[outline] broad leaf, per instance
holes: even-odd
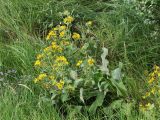
[[[108,54],[108,49],[104,47],[103,49],[102,47],[103,53],[101,54],[102,64],[100,67],[101,70],[104,74],[109,75],[109,71],[108,66],[109,62],[106,58],[106,57]]]
[[[96,99],[90,107],[89,110],[90,113],[95,113],[97,108],[97,107],[102,106],[105,96],[106,95],[102,92],[101,92],[97,95]]]

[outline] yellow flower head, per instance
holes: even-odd
[[[53,31],[50,31],[46,38],[46,40],[49,40],[52,36],[55,37],[56,37],[56,32],[52,30]]]
[[[55,61],[58,63],[67,64],[65,65],[69,64],[67,60],[64,56],[58,56]]]
[[[80,66],[82,64],[82,60],[79,60],[76,65],[76,66]]]
[[[68,28],[64,25],[62,25],[62,27],[61,25],[59,29],[62,30],[66,30]]]
[[[74,32],[72,36],[73,39],[75,40],[79,40],[80,38],[80,34],[79,34],[75,32]]]
[[[156,90],[155,87],[151,89],[151,93],[154,94],[155,94]]]
[[[148,82],[149,84],[154,83],[152,82],[156,79],[153,77],[151,77]]]
[[[75,20],[74,19],[72,16],[67,16],[69,17],[64,18],[63,22],[66,24],[71,23]]]
[[[37,57],[37,59],[40,59],[44,57],[44,54],[38,54]]]
[[[40,80],[45,79],[43,78],[47,77],[46,73],[41,73],[38,77],[37,79]]]
[[[143,96],[141,97],[144,99],[150,96],[150,92],[145,92],[147,93]]]
[[[37,83],[38,81],[38,79],[36,77],[34,80],[34,83]]]
[[[61,38],[65,36],[65,32],[63,30],[61,33],[60,31],[59,37],[61,37]]]
[[[59,81],[61,82],[56,83],[57,88],[60,90],[62,89],[64,85],[64,81],[62,80]]]
[[[58,45],[57,44],[56,42],[52,42],[52,48],[55,53],[55,51],[62,52],[63,49]]]
[[[48,76],[44,73],[41,73],[38,77],[34,79],[34,83],[38,83],[37,82],[42,80],[46,77]]]
[[[44,48],[44,52],[49,52],[50,51],[52,46],[47,46],[49,47]]]
[[[89,65],[93,65],[95,63],[94,59],[90,58],[91,59],[87,59],[89,60],[87,61]]]
[[[86,24],[88,26],[90,26],[94,23],[92,21],[88,21]]]
[[[36,60],[34,64],[34,66],[40,66],[41,65],[41,61],[40,60]]]

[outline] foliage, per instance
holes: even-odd
[[[150,73],[147,79],[148,79],[148,86],[147,91],[143,97],[142,95],[142,102],[140,104],[140,110],[145,111],[153,109],[155,107],[158,109],[160,105],[159,101],[160,91],[159,83],[160,77],[160,67],[156,65],[155,65],[153,70],[154,71]]]
[[[95,112],[97,107],[102,106],[104,100],[107,93],[110,92],[116,94],[119,96],[124,96],[126,92],[126,89],[122,81],[123,75],[122,77],[121,71],[122,63],[120,63],[120,67],[114,70],[110,76],[108,65],[109,61],[105,58],[108,54],[108,49],[104,47],[102,48],[103,52],[101,56],[102,61],[100,61],[99,55],[101,47],[104,44],[99,42],[98,38],[94,37],[87,36],[87,34],[92,33],[91,28],[92,22],[88,21],[85,25],[78,23],[74,27],[80,28],[78,32],[74,30],[71,31],[72,23],[75,19],[69,14],[68,10],[64,12],[65,17],[62,23],[53,28],[49,33],[46,38],[46,47],[37,55],[37,59],[34,64],[39,74],[33,82],[41,84],[44,88],[49,89],[52,94],[52,98],[55,104],[61,101],[64,103],[69,101],[73,104],[83,103],[85,105],[91,104],[89,110],[91,113]],[[94,102],[87,103],[88,100],[89,102],[92,98]],[[80,98],[81,102],[77,99]]]

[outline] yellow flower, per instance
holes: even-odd
[[[37,59],[40,59],[44,57],[44,54],[38,54],[37,57]]]
[[[56,57],[56,62],[58,63],[65,64],[69,64],[67,60],[64,56],[60,56]]]
[[[149,77],[155,77],[155,72],[153,72],[149,74]]]
[[[48,76],[44,73],[41,73],[38,77],[34,79],[34,82],[37,83],[37,82],[42,80],[46,77]]]
[[[153,77],[151,77],[148,82],[150,84],[156,79]]]
[[[158,72],[158,77],[160,77],[160,72]]]
[[[94,23],[92,21],[88,21],[86,24],[88,26],[90,26]]]
[[[61,25],[59,29],[62,30],[66,30],[68,28],[64,25],[62,25],[62,27]]]
[[[56,37],[56,32],[52,30],[53,31],[50,31],[46,38],[46,40],[49,40],[52,36]]]
[[[156,90],[155,88],[152,88],[151,91],[152,94],[155,94]]]
[[[40,80],[45,79],[43,78],[47,77],[46,73],[41,73],[38,77],[37,79]]]
[[[55,80],[55,76],[52,75],[50,76],[49,77],[50,80]]]
[[[64,37],[65,36],[65,32],[63,30],[61,33],[60,31],[59,37]]]
[[[80,66],[82,64],[82,60],[79,60],[76,65],[76,66]]]
[[[59,81],[61,82],[56,83],[57,88],[60,90],[62,89],[64,85],[64,81],[62,80]]]
[[[49,47],[44,48],[44,52],[49,52],[50,51],[52,46],[47,46]]]
[[[88,63],[89,65],[93,65],[95,63],[94,59],[90,58],[89,60],[88,58]]]
[[[154,66],[154,70],[159,70],[160,68],[159,66],[155,65]]]
[[[64,18],[63,22],[66,24],[71,23],[75,20],[74,19],[72,16],[67,16],[69,17]]]
[[[146,107],[141,103],[140,102],[139,109],[144,112],[145,110],[146,112]]]
[[[34,64],[34,66],[40,66],[41,65],[41,61],[40,60],[36,60]]]
[[[60,80],[60,82],[63,86],[64,84],[64,80]]]
[[[55,31],[59,30],[57,26],[54,28],[52,29]]]
[[[52,49],[55,51],[62,52],[63,49],[58,45],[57,46],[56,42],[52,42]]]
[[[80,38],[80,34],[79,34],[75,32],[74,32],[72,36],[73,39],[75,40],[79,40]]]
[[[34,83],[37,83],[38,81],[38,79],[36,77],[34,80]]]
[[[146,95],[141,97],[144,99],[148,97],[149,95],[150,97],[150,92],[146,92]]]

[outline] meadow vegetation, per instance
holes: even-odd
[[[30,0],[25,1],[17,0],[0,0],[0,91],[0,120],[59,120],[63,119],[72,120],[76,119],[93,120],[105,119],[110,120],[118,119],[119,120],[156,120],[160,118],[159,112],[160,86],[159,87],[160,79],[160,28],[160,0],[97,0]]]

